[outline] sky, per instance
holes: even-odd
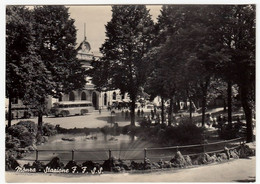
[[[90,43],[92,52],[95,54],[99,54],[99,49],[104,42],[106,37],[105,34],[105,25],[110,21],[112,17],[111,6],[66,6],[70,8],[69,9],[70,17],[75,20],[74,26],[75,24],[77,31],[77,44],[81,43],[84,39],[84,22],[86,25],[86,33],[87,41]],[[161,5],[151,5],[146,8],[150,9],[150,13],[152,16],[153,21],[156,21],[158,16],[160,13]]]

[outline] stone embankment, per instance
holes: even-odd
[[[70,161],[66,164],[62,163],[58,157],[54,157],[49,163],[45,164],[39,161],[36,161],[31,164],[29,163],[22,166],[12,157],[6,160],[6,170],[17,170],[17,168],[22,168],[26,170],[34,170],[37,172],[46,172],[46,170],[51,169],[58,172],[60,170],[66,173],[90,173],[94,171],[101,172],[116,172],[116,173],[128,171],[149,171],[158,170],[166,168],[186,168],[194,166],[209,164],[218,162],[219,163],[233,159],[245,158],[255,155],[255,150],[250,148],[247,144],[243,144],[238,147],[233,149],[224,148],[222,152],[218,153],[214,153],[210,154],[206,153],[190,156],[183,156],[180,151],[176,152],[170,161],[166,161],[160,160],[157,162],[152,162],[148,159],[146,159],[142,162],[138,162],[125,160],[121,160],[116,158],[112,158],[104,161],[102,164],[98,163],[88,160],[80,164],[73,160]]]

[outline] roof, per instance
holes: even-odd
[[[86,37],[83,41],[83,43],[82,41],[76,50],[79,52],[80,51],[82,53],[89,53],[91,49],[91,47],[88,41],[86,41]]]

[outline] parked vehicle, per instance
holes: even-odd
[[[26,119],[30,118],[34,116],[37,116],[37,110],[34,108],[28,106],[22,105],[15,105],[11,108],[12,118],[13,119],[19,119],[23,118]],[[6,119],[8,119],[8,112],[6,109]]]
[[[71,115],[83,115],[87,113],[93,112],[94,108],[92,104],[92,102],[88,101],[65,101],[63,102],[59,102],[52,104],[54,105],[52,109],[51,108],[51,113],[55,115],[56,117],[61,116],[63,117]]]

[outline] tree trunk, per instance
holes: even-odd
[[[232,123],[232,85],[231,81],[228,81],[228,86],[227,90],[228,98],[228,124],[231,125]]]
[[[42,111],[38,111],[38,131],[42,132],[42,127],[43,119],[43,115]]]
[[[224,98],[223,103],[223,107],[224,105],[223,109],[225,113],[226,111],[226,100]]]
[[[205,117],[206,105],[207,95],[207,91],[209,83],[209,80],[211,79],[207,78],[205,82],[205,85],[202,84],[204,83],[201,84],[202,90],[202,128],[205,124]]]
[[[161,110],[162,108],[161,114],[161,118],[162,122],[160,123],[164,124],[164,98],[162,96],[161,101],[162,99]]]
[[[178,106],[176,102],[176,99],[175,102],[173,105],[173,112],[176,113],[178,112]]]
[[[131,126],[135,126],[135,102],[136,100],[135,99],[131,99],[130,112],[131,122]]]
[[[202,128],[205,124],[205,117],[206,103],[206,98],[203,94],[202,103]]]
[[[168,126],[171,126],[172,122],[173,106],[174,102],[173,97],[171,97],[170,102],[170,104],[168,116]]]
[[[12,102],[11,101],[12,97],[10,96],[9,95],[9,99],[8,112],[8,127],[11,127],[12,113],[11,106],[12,108]]]
[[[190,103],[189,107],[190,119],[191,124],[192,122],[192,101],[190,97],[189,98],[189,105]]]
[[[248,95],[248,89],[246,87],[242,87],[241,90],[241,102],[244,110],[246,121],[247,130],[246,131],[246,140],[249,144],[249,142],[253,142],[253,135],[252,118],[252,110],[249,102]]]
[[[202,128],[205,124],[205,116],[206,108],[207,94],[207,84],[206,86],[202,86],[203,90],[202,88],[202,103],[201,101],[202,115],[201,122]]]

